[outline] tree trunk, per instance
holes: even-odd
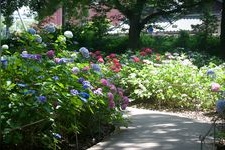
[[[130,25],[129,32],[128,47],[129,48],[133,50],[138,49],[136,48],[140,48],[140,34],[142,29],[140,23],[139,24],[139,19],[135,18],[133,18],[129,19],[129,21],[130,22],[129,25]]]
[[[220,53],[221,51],[221,56],[224,60],[225,58],[225,27],[224,29],[225,25],[225,0],[223,0],[222,6],[222,10],[221,25],[221,33],[220,38],[221,46]]]

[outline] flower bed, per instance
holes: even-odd
[[[117,126],[126,125],[127,121],[123,118],[122,110],[126,108],[129,102],[129,98],[124,95],[123,89],[114,84],[114,81],[119,80],[114,71],[109,69],[107,65],[100,64],[91,57],[88,49],[84,47],[78,48],[78,50],[69,51],[68,48],[74,35],[69,31],[64,32],[64,35],[60,34],[55,34],[56,31],[48,28],[38,35],[35,29],[29,29],[27,33],[22,33],[16,37],[18,46],[13,50],[8,49],[8,47],[3,49],[3,55],[1,58],[1,91],[0,95],[1,103],[1,144],[3,148],[36,149],[44,149],[73,148],[82,149],[84,145],[94,144],[92,140],[98,141]]]

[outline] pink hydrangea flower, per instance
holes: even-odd
[[[114,99],[114,95],[110,92],[107,94],[109,101],[113,101]]]
[[[218,92],[220,89],[220,84],[216,83],[212,83],[211,86],[211,90],[214,92]]]
[[[108,81],[105,79],[101,79],[100,82],[105,86],[109,85],[108,84]]]

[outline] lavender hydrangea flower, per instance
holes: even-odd
[[[89,50],[87,48],[83,47],[82,46],[79,50],[79,51],[82,55],[84,58],[89,58],[90,57],[89,52]]]
[[[64,34],[64,36],[68,38],[72,38],[73,37],[73,33],[70,31],[65,31]]]
[[[73,95],[78,95],[79,94],[78,90],[72,89],[71,88],[70,93]]]
[[[92,64],[91,66],[93,70],[97,72],[101,72],[101,67],[97,64]]]
[[[42,58],[40,54],[21,54],[21,57],[24,58],[30,59],[39,60]]]
[[[37,98],[38,102],[43,103],[45,103],[47,100],[48,99],[44,96],[40,96]]]
[[[102,90],[103,89],[99,88],[93,91],[93,93],[97,95],[103,95]]]
[[[70,70],[75,74],[76,74],[81,71],[80,70],[78,67],[74,67]]]
[[[91,85],[89,81],[84,81],[82,82],[83,86],[84,89],[91,88]]]
[[[33,35],[37,33],[35,29],[34,28],[30,28],[26,31],[29,33]]]

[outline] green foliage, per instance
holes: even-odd
[[[106,87],[99,81],[103,78],[108,80],[115,75],[106,65],[95,64],[101,68],[96,70],[89,61],[95,62],[91,57],[86,57],[90,53],[82,50],[78,52],[70,50],[71,39],[60,33],[49,33],[45,31],[40,31],[40,36],[36,34],[22,33],[15,37],[19,46],[13,47],[14,51],[8,50],[3,52],[3,56],[7,63],[1,63],[1,91],[0,95],[1,103],[1,144],[4,148],[43,149],[59,149],[66,145],[77,144],[79,138],[83,139],[96,137],[96,135],[103,135],[107,126],[118,126],[125,125],[126,121],[123,119],[121,110],[123,102],[123,97],[117,93],[114,93],[114,99],[109,101],[108,93],[112,93],[111,85],[116,91],[118,87],[113,82],[117,83],[118,77],[108,83]],[[41,36],[42,42],[39,41]]]
[[[224,70],[224,66],[222,65],[217,66],[212,63],[199,68],[192,63],[194,54],[190,53],[189,55],[185,54],[180,54],[176,53],[172,54],[168,53],[160,57],[160,61],[155,60],[159,55],[153,55],[149,58],[144,58],[144,64],[135,63],[137,65],[128,64],[124,67],[122,71],[123,78],[120,83],[125,87],[135,103],[142,101],[143,103],[148,102],[151,108],[186,109],[192,110],[199,109],[208,109],[206,110],[214,109],[215,102],[218,98],[217,94],[212,92],[210,87],[213,81],[222,85],[222,90],[224,87],[223,83],[225,78],[223,74]],[[216,73],[216,78],[211,78],[207,76],[207,71],[212,68]],[[202,57],[200,54],[194,58],[201,61]]]

